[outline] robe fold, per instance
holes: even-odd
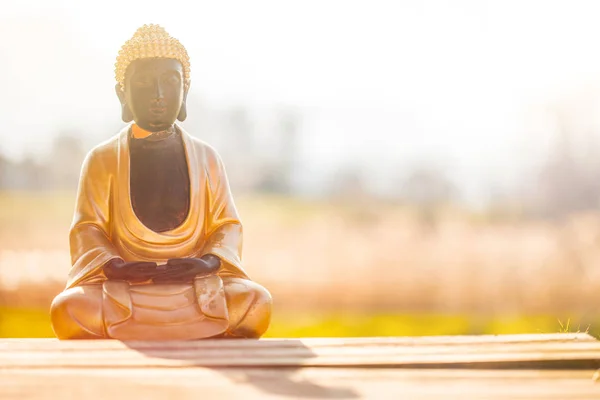
[[[139,220],[132,207],[130,187],[129,124],[117,135],[96,147],[88,155],[83,164],[77,197],[75,213],[69,235],[72,264],[67,283],[67,289],[84,284],[104,283],[106,279],[101,269],[110,259],[119,257],[127,261],[154,261],[163,265],[169,258],[198,257],[207,254],[217,255],[222,261],[218,275],[249,279],[241,265],[242,235],[242,226],[230,190],[225,169],[218,153],[208,144],[191,136],[179,126],[184,144],[190,182],[189,212],[183,223],[174,229],[160,233],[152,231]]]

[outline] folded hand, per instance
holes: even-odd
[[[116,258],[109,261],[103,268],[106,277],[110,280],[125,280],[131,282],[142,282],[150,279],[158,273],[157,268],[157,264],[154,262],[139,261],[127,262],[120,258]]]
[[[166,265],[166,270],[152,279],[154,283],[187,282],[191,282],[196,276],[206,276],[216,272],[220,266],[220,261],[218,257],[211,255],[206,255],[201,258],[183,258],[169,259]]]

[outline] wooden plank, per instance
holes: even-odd
[[[266,339],[254,340],[222,340],[176,341],[152,341],[142,342],[134,341],[122,342],[114,340],[77,340],[60,342],[62,348],[79,350],[86,349],[96,350],[122,348],[121,343],[126,343],[137,348],[179,348],[189,346],[200,346],[204,348],[215,347],[219,348],[230,347],[296,347],[298,340],[310,347],[357,346],[371,345],[384,346],[402,346],[459,345],[514,343],[531,343],[550,342],[554,343],[573,342],[597,342],[597,339],[586,333],[551,333],[545,334],[484,335],[462,336],[432,336],[410,337],[362,337],[340,338]],[[55,348],[58,339],[24,339],[20,338],[8,339],[0,339],[0,351],[7,349],[11,350],[25,348],[30,350]]]
[[[360,339],[335,339],[235,340],[218,340],[171,342],[68,341],[63,343],[55,340],[6,340],[0,342],[0,368],[4,370],[18,368],[66,368],[71,367],[94,368],[145,368],[164,367],[181,368],[202,366],[207,367],[335,367],[424,368],[521,368],[555,369],[566,368],[592,369],[600,367],[600,343],[587,335],[550,335],[474,338],[470,340],[463,338],[392,338],[386,340]]]
[[[39,399],[55,398],[158,399],[168,398],[189,399],[201,397],[219,400],[237,398],[248,400],[264,399],[315,398],[356,399],[437,399],[441,398],[482,399],[600,399],[600,383],[595,383],[593,377],[600,358],[600,342],[585,334],[553,334],[549,335],[529,335],[454,337],[317,339],[216,340],[171,342],[69,341],[25,339],[0,340],[0,398]]]
[[[463,400],[476,399],[502,400],[507,399],[600,399],[600,384],[594,384],[591,378],[594,370],[575,371],[487,370],[418,370],[339,368],[217,369],[199,368],[178,369],[150,368],[133,368],[129,369],[63,369],[19,370],[3,371],[0,375],[0,398],[25,400],[65,398],[84,399],[90,398],[111,400],[141,398],[148,400],[171,398],[179,400],[204,398],[211,399],[242,399],[246,400],[265,399],[314,398],[325,399],[415,399],[426,400],[456,398]]]

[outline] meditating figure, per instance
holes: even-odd
[[[190,85],[190,66],[187,50],[158,25],[144,25],[123,45],[116,62],[116,91],[122,107],[122,120],[129,124],[117,135],[94,148],[86,157],[81,173],[73,222],[70,231],[70,246],[72,265],[65,290],[54,299],[51,308],[52,327],[59,339],[113,338],[123,340],[146,340],[197,339],[213,337],[259,338],[269,327],[272,302],[269,292],[249,278],[241,265],[242,229],[221,158],[211,146],[191,136],[174,121],[186,119],[186,98]]]

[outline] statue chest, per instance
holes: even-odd
[[[133,210],[139,220],[147,227],[156,232],[163,232],[171,230],[181,225],[185,220],[190,210],[190,184],[189,173],[184,145],[180,134],[174,134],[167,138],[159,141],[154,141],[143,139],[130,139],[130,191]]]

